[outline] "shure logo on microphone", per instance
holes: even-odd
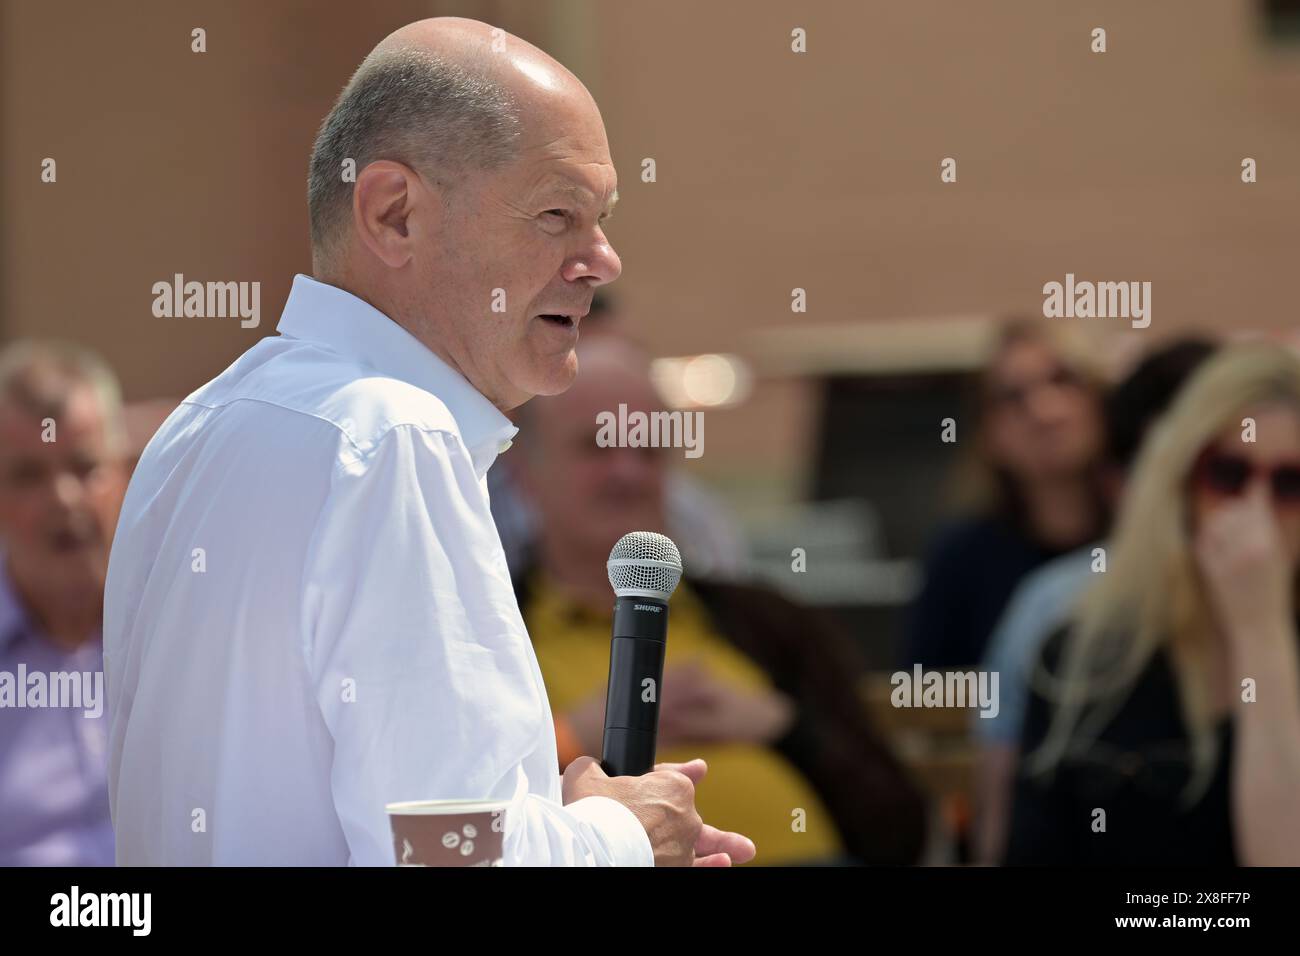
[[[651,611],[659,614],[662,610],[661,607],[654,605],[634,604],[634,610],[639,611]]]

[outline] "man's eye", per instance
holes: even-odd
[[[32,487],[40,483],[44,478],[44,470],[39,466],[23,463],[19,463],[11,467],[5,476],[8,483],[17,487]]]
[[[100,462],[90,459],[77,459],[70,464],[69,470],[80,479],[84,479],[89,477],[97,471],[99,467]]]
[[[546,210],[542,215],[549,217],[555,217],[567,221],[568,215],[567,211],[560,209]]]

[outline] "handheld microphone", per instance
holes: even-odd
[[[614,612],[601,767],[610,776],[640,776],[653,769],[656,747],[660,693],[666,648],[668,601],[683,575],[680,554],[674,543],[666,536],[651,532],[631,532],[616,542],[607,564],[608,577],[616,596]]]

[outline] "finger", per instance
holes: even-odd
[[[685,763],[663,763],[655,765],[655,771],[669,770],[678,772],[688,777],[697,786],[707,773],[707,764],[703,759],[697,758]]]
[[[581,775],[585,773],[597,774],[602,777],[607,776],[596,758],[589,756],[579,756],[569,763],[564,772],[564,777]]]
[[[1244,502],[1244,515],[1254,527],[1261,527],[1272,524],[1272,496],[1264,482],[1253,482]]]
[[[673,676],[679,688],[691,690],[702,687],[708,687],[715,681],[711,672],[701,664],[692,662]]]
[[[687,729],[690,724],[690,721],[681,716],[675,710],[670,712],[660,711],[659,730],[661,734],[665,732],[675,733],[679,734]]]
[[[727,854],[733,862],[744,863],[753,859],[756,854],[756,848],[753,842],[741,834],[720,830],[705,823],[696,842],[695,851],[697,857],[705,857],[721,853]]]
[[[1209,516],[1197,531],[1195,542],[1195,549],[1204,563],[1213,565],[1215,559],[1221,551],[1221,541],[1223,534],[1220,527],[1224,516],[1220,513],[1216,513]]]
[[[1267,481],[1253,480],[1248,484],[1244,498],[1247,501],[1259,503],[1260,502],[1266,503],[1270,501],[1271,496]]]
[[[713,721],[709,720],[694,719],[689,715],[680,715],[670,720],[661,720],[659,729],[661,736],[669,736],[680,741],[700,741],[710,739],[717,735],[712,731]]]
[[[1260,534],[1266,535],[1273,525],[1270,493],[1259,483],[1254,483],[1245,496],[1224,506],[1219,512],[1211,517],[1211,541],[1219,547],[1234,547]]]
[[[695,867],[728,867],[732,866],[732,859],[725,853],[720,853],[702,857],[696,857],[692,865]]]
[[[1240,538],[1240,530],[1246,514],[1240,501],[1233,501],[1223,505],[1208,517],[1203,528],[1203,534],[1199,535],[1200,542],[1209,553],[1209,557],[1216,557],[1226,548]]]
[[[706,675],[695,671],[687,673],[665,673],[662,683],[665,697],[684,698],[697,696],[708,689],[710,682]]]
[[[697,709],[708,706],[712,700],[712,695],[702,688],[684,688],[675,687],[671,688],[665,687],[665,692],[662,697],[661,708],[676,709]]]
[[[664,703],[670,706],[667,708],[674,712],[699,714],[709,712],[716,709],[718,703],[712,694],[703,693],[701,694],[675,695],[670,698],[666,698]]]

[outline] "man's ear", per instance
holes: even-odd
[[[358,175],[354,185],[352,201],[353,225],[363,246],[390,268],[402,268],[415,254],[416,239],[412,227],[417,217],[425,229],[440,213],[435,197],[431,195],[421,177],[407,165],[389,160],[378,160],[367,165]]]

